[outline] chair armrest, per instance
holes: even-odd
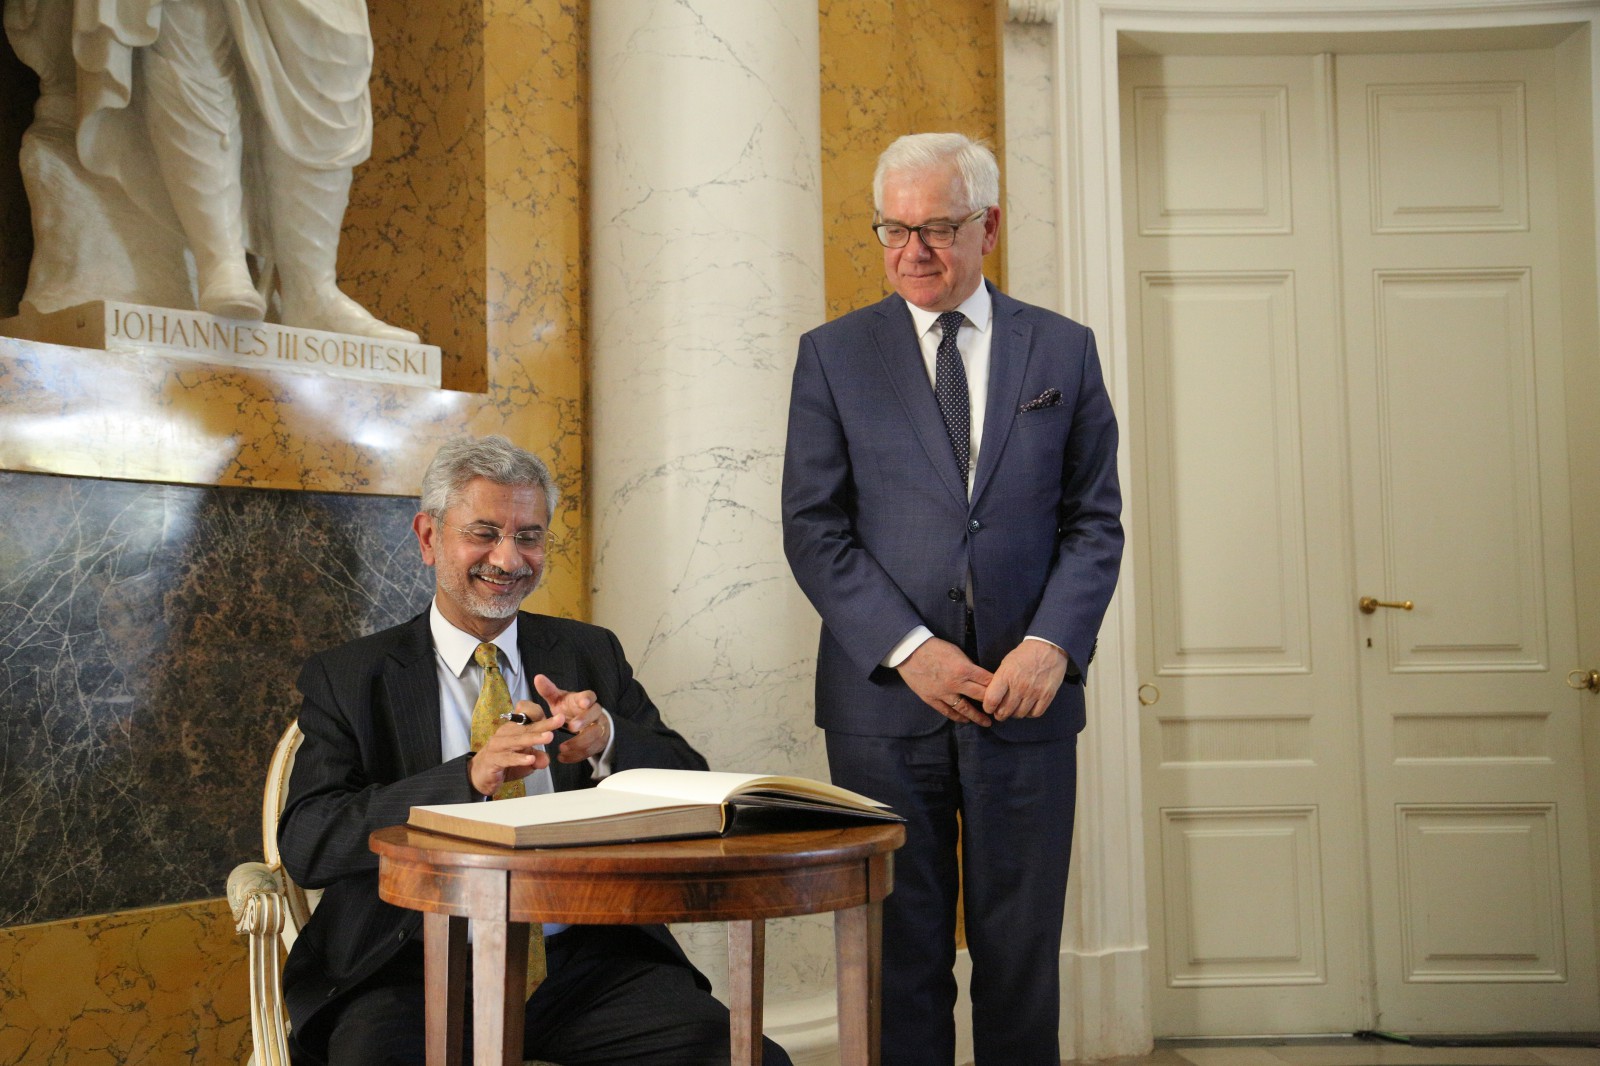
[[[279,868],[256,862],[247,862],[237,865],[228,877],[226,888],[227,899],[239,933],[254,936],[277,936],[283,927],[283,907],[271,905],[268,901],[271,897],[287,898],[286,883]]]
[[[226,893],[239,932],[248,936],[251,1023],[254,1049],[253,1066],[289,1066],[287,1047],[288,1025],[281,994],[280,936],[287,920],[289,903],[285,878],[279,867],[248,861],[234,868],[228,879]]]

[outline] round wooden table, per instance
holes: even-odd
[[[429,1066],[461,1066],[469,920],[472,924],[474,1054],[478,1066],[521,1064],[528,923],[629,924],[728,921],[732,1063],[760,1066],[764,955],[764,919],[835,911],[841,1062],[878,1063],[881,901],[892,889],[892,854],[905,840],[901,824],[872,822],[843,828],[739,834],[713,838],[551,849],[512,849],[396,826],[372,832],[369,843],[380,859],[379,896],[390,903],[424,913],[427,1058]]]

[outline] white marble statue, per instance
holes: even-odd
[[[190,307],[234,319],[272,318],[287,325],[401,341],[417,341],[416,334],[381,322],[336,287],[336,255],[353,168],[370,154],[372,125],[369,91],[372,45],[364,0],[5,0],[5,28],[19,56],[41,76],[41,98],[23,144],[22,169],[33,213],[36,249],[23,304],[42,314],[94,298]]]

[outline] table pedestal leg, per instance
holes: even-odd
[[[763,1023],[765,931],[764,920],[733,921],[728,924],[728,945],[730,996],[730,1033],[732,1066],[761,1066],[763,1055],[762,1032]]]
[[[525,992],[529,930],[528,923],[507,921],[509,876],[502,870],[475,869],[465,872],[470,903],[472,943],[474,1066],[497,1066],[522,1062]]]
[[[840,1062],[877,1066],[880,1061],[882,904],[873,903],[835,912]]]
[[[426,984],[425,995],[426,1060],[429,1066],[461,1066],[464,1024],[467,952],[466,919],[435,912],[425,912],[423,918]]]

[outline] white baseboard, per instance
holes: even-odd
[[[789,1054],[795,1066],[841,1066],[838,1045],[837,1000],[833,993],[767,1005],[764,1012],[763,1025],[764,1034],[780,1044]]]

